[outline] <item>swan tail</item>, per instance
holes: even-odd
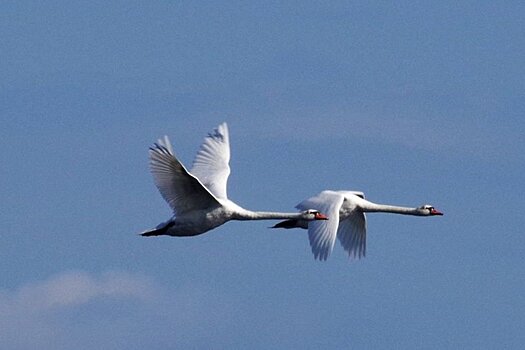
[[[141,236],[148,237],[154,236],[167,235],[167,232],[172,225],[173,227],[173,223],[169,222],[166,222],[159,225],[155,228],[146,230],[140,233]]]
[[[291,220],[286,220],[278,223],[273,226],[269,227],[272,228],[282,228],[289,229],[293,228],[302,227],[298,224],[298,220],[294,219],[289,219]]]
[[[141,236],[148,237],[155,236],[164,235],[167,230],[166,228],[158,229],[154,228],[156,229],[152,229],[144,231],[140,233]]]

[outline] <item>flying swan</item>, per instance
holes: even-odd
[[[227,198],[227,180],[230,173],[229,162],[230,158],[229,135],[226,123],[222,123],[211,133],[206,137],[197,154],[190,173],[175,156],[170,142],[167,136],[161,139],[151,147],[149,153],[150,167],[156,186],[173,211],[173,217],[154,228],[141,233],[142,236],[157,236],[161,235],[178,236],[193,236],[202,234],[231,220],[251,220],[284,219],[298,220],[305,222],[316,220],[327,220],[326,216],[317,210],[308,208],[299,213],[288,213],[251,211],[243,208]]]
[[[306,208],[314,208],[326,214],[331,219],[325,222],[309,222],[299,219],[290,219],[276,224],[272,228],[302,228],[307,229],[311,248],[315,259],[326,260],[333,249],[337,237],[350,258],[360,259],[366,255],[366,212],[381,212],[419,216],[429,216],[444,215],[431,205],[425,205],[415,208],[378,204],[366,200],[363,192],[353,191],[336,191],[326,190],[298,204],[296,208],[302,210]]]

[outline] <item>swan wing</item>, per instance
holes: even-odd
[[[328,216],[329,220],[316,220],[308,222],[308,234],[311,248],[315,258],[321,260],[326,260],[333,249],[337,234],[339,223],[339,212],[344,199],[342,194],[332,191],[324,191],[319,194],[303,201],[295,207],[301,210],[316,209]]]
[[[366,217],[365,213],[359,210],[353,210],[346,219],[343,220],[339,223],[339,227],[337,232],[337,236],[344,249],[352,259],[359,259],[365,257],[366,253]]]
[[[222,123],[211,133],[205,138],[196,156],[192,166],[191,173],[199,179],[206,188],[218,198],[227,199],[227,182],[230,172],[229,162],[230,158],[229,133],[228,128],[226,123]]]
[[[156,185],[164,199],[166,200],[176,215],[181,215],[192,210],[206,209],[213,206],[221,205],[215,196],[200,182],[198,178],[189,173],[183,165],[175,156],[169,140],[166,135],[163,140],[159,139],[157,143],[150,148],[150,169]]]
[[[358,191],[337,191],[337,192],[342,194],[346,196],[348,194],[354,195],[359,197],[363,199],[365,199],[365,197],[364,192]]]

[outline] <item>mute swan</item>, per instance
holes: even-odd
[[[229,161],[230,157],[229,138],[227,124],[223,123],[206,137],[194,161],[191,172],[189,172],[175,156],[167,135],[150,148],[150,167],[155,183],[164,199],[168,202],[174,213],[173,217],[154,228],[141,233],[142,236],[157,236],[161,235],[178,236],[193,236],[202,234],[231,220],[297,219],[306,222],[312,220],[327,220],[326,216],[317,210],[306,209],[299,213],[262,212],[246,210],[227,198],[227,180],[230,173]]]
[[[415,208],[378,204],[365,200],[363,192],[351,191],[333,191],[327,190],[301,202],[295,207],[302,210],[307,207],[319,210],[327,215],[331,219],[326,222],[309,222],[299,219],[291,219],[276,224],[271,228],[307,228],[312,251],[316,259],[326,260],[332,250],[337,237],[345,250],[351,258],[359,259],[365,256],[366,244],[366,219],[365,212],[383,212],[419,216],[434,216],[443,214],[430,205],[425,205]]]

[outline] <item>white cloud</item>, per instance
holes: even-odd
[[[139,302],[146,303],[154,298],[161,292],[147,277],[118,272],[110,272],[97,276],[79,271],[59,274],[43,281],[27,284],[15,290],[4,290],[0,292],[0,327],[2,334],[0,338],[0,348],[21,349],[42,348],[54,344],[68,332],[64,322],[58,315],[70,312],[74,313],[76,308],[86,304],[98,301],[125,302]]]
[[[236,302],[225,292],[208,285],[185,284],[168,289],[161,286],[145,276],[119,272],[92,274],[80,271],[59,274],[38,282],[28,283],[19,288],[0,291],[0,349],[132,349],[184,347],[205,347],[210,338],[221,339],[232,327],[231,320],[239,317]]]
[[[501,156],[516,148],[518,144],[524,145],[520,132],[498,124],[491,125],[481,124],[471,120],[447,116],[442,118],[404,115],[373,115],[356,112],[349,109],[333,108],[321,110],[303,110],[299,109],[284,111],[277,118],[273,116],[262,116],[246,124],[244,134],[250,134],[250,130],[257,129],[259,137],[266,139],[287,139],[311,142],[324,142],[336,140],[368,140],[375,143],[396,144],[412,149],[490,160],[501,160]],[[234,135],[235,139],[243,137]]]
[[[111,297],[118,298],[126,298],[146,300],[154,295],[154,286],[144,277],[118,272],[112,272],[106,273],[99,277],[94,276],[87,273],[78,271],[79,272],[69,272],[54,276],[47,280],[26,285],[13,292],[2,292],[0,299],[0,305],[22,309],[29,309],[36,312],[55,309],[83,304],[97,298]]]

